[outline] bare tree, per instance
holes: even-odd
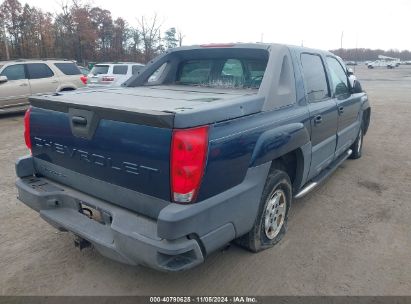
[[[0,0],[0,60],[11,58],[23,58],[58,57],[74,59],[84,64],[91,61],[122,60],[129,60],[141,62],[146,62],[165,51],[165,49],[182,43],[183,35],[179,31],[179,35],[173,30],[167,34],[162,32],[160,19],[155,15],[151,18],[142,17],[138,19],[137,26],[133,27],[120,17],[114,20],[110,11],[100,7],[85,3],[81,0],[57,0],[60,4],[58,11],[54,13],[43,11],[27,3],[23,5],[17,0]]]
[[[180,47],[182,46],[183,42],[183,40],[185,37],[180,29],[178,29],[177,32],[177,39]]]
[[[143,48],[144,58],[145,62],[147,62],[157,55],[156,52],[160,42],[159,36],[160,37],[161,24],[157,21],[157,15],[155,14],[152,18],[148,19],[143,16],[141,18],[138,22],[139,22],[139,32],[141,36],[143,44]]]

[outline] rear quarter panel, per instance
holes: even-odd
[[[309,115],[306,107],[295,104],[281,109],[263,112],[224,122],[217,123],[211,127],[209,137],[209,151],[206,169],[199,195],[200,201],[224,191],[242,182],[248,169],[268,162],[309,142]]]

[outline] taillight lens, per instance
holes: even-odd
[[[83,83],[84,84],[86,85],[87,83],[87,77],[85,76],[81,76],[80,79]]]
[[[107,76],[103,76],[102,79],[103,82],[109,82],[114,81],[114,77]]]
[[[27,148],[31,150],[32,147],[30,135],[30,122],[31,108],[30,108],[25,112],[24,119],[24,137]]]
[[[208,126],[188,129],[176,130],[173,133],[171,148],[171,192],[173,201],[179,203],[189,203],[194,201],[198,193],[204,170],[208,147]]]

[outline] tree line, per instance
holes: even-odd
[[[23,58],[61,58],[74,59],[83,65],[89,62],[114,61],[131,61],[145,63],[169,48],[181,46],[184,36],[180,31],[173,27],[163,32],[161,23],[156,15],[149,18],[143,16],[136,19],[136,26],[131,26],[121,17],[114,19],[110,11],[97,6],[82,3],[78,0],[74,0],[69,4],[62,4],[59,13],[54,14],[46,12],[28,4],[23,5],[17,0],[4,0],[0,6],[0,60]],[[337,49],[331,51],[345,60],[356,61],[376,60],[379,55],[383,55],[398,58],[402,60],[411,60],[411,52],[407,50],[402,51],[359,48],[357,49]]]
[[[366,48],[350,49],[341,49],[332,50],[330,51],[343,59],[347,61],[373,61],[378,59],[378,55],[388,56],[389,57],[398,58],[404,61],[408,61],[411,60],[411,52],[407,50],[400,51],[395,49],[392,49],[387,51],[380,49],[370,49]]]
[[[93,6],[74,0],[68,5],[62,3],[60,12],[55,14],[45,12],[28,4],[23,5],[17,0],[4,0],[0,7],[0,60],[23,58],[62,58],[73,59],[82,64],[90,62],[113,61],[131,61],[145,63],[169,48],[181,46],[184,36],[180,31],[173,27],[163,32],[161,23],[157,15],[148,18],[143,16],[136,19],[136,26],[131,26],[121,17],[114,19],[110,11],[97,6]]]

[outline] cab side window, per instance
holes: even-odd
[[[25,79],[27,78],[25,72],[24,65],[22,64],[17,64],[15,65],[11,65],[7,67],[3,70],[1,74],[2,76],[6,76],[8,79],[9,80],[16,80]]]
[[[331,80],[334,92],[336,97],[348,95],[349,93],[348,79],[344,69],[338,61],[338,60],[332,57],[327,57],[327,62],[330,72]]]
[[[31,79],[37,79],[53,77],[55,75],[54,74],[50,68],[45,64],[41,63],[29,63],[31,64],[27,64],[27,67],[30,80]]]
[[[305,80],[306,90],[309,102],[316,102],[324,100],[330,97],[330,95],[324,66],[321,58],[319,55],[311,54],[307,54],[303,53],[301,56],[301,61],[303,69],[303,75]]]

